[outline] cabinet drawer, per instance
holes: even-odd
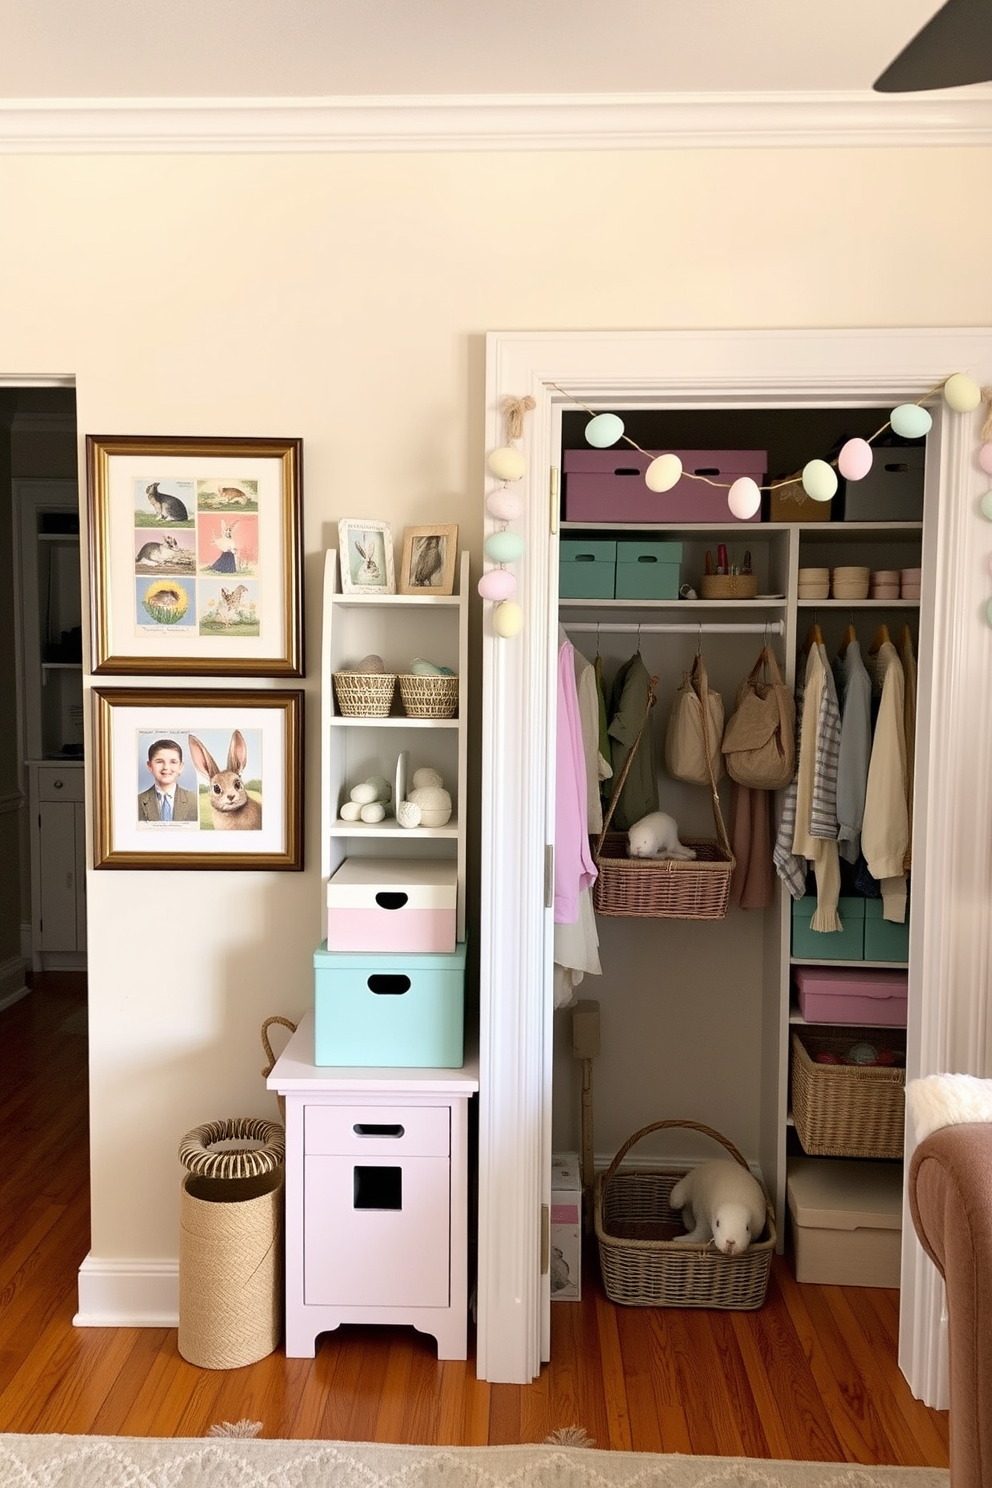
[[[401,1158],[425,1156],[448,1156],[450,1151],[450,1107],[406,1107],[362,1105],[346,1106],[329,1106],[310,1104],[305,1107],[304,1148],[308,1155],[340,1155],[358,1159],[364,1156]]]
[[[39,801],[65,801],[82,802],[84,795],[84,783],[83,768],[59,766],[40,766],[37,771],[37,784]]]

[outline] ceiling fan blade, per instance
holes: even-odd
[[[953,87],[992,80],[992,0],[946,0],[945,4],[918,33],[874,82],[873,90],[883,92],[909,92]]]

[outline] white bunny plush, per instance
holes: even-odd
[[[638,820],[628,831],[628,856],[636,858],[653,858],[667,860],[695,860],[696,850],[683,845],[679,840],[677,823],[674,818],[664,812],[654,812]]]
[[[728,1255],[744,1254],[751,1242],[760,1237],[766,1219],[766,1200],[760,1185],[750,1172],[733,1159],[715,1159],[693,1168],[672,1188],[669,1199],[672,1208],[682,1210],[684,1223],[690,1232],[675,1242],[683,1244],[712,1242],[717,1250]]]

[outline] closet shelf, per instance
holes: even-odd
[[[825,967],[829,969],[840,968],[906,970],[908,963],[904,961],[851,960],[795,957],[790,957],[790,965],[797,966],[806,966]]]
[[[787,601],[783,594],[765,596],[759,595],[752,599],[724,600],[598,600],[558,598],[559,610],[570,609],[594,610],[598,612],[633,611],[677,611],[686,616],[701,611],[785,609]]]
[[[459,831],[459,823],[453,815],[443,827],[429,827],[403,828],[393,819],[387,819],[379,823],[369,823],[336,821],[327,829],[331,838],[387,837],[401,837],[405,840],[417,838],[446,839],[457,839]]]
[[[860,600],[837,599],[809,600],[801,599],[797,601],[797,608],[803,610],[835,609],[843,611],[881,609],[886,610],[919,609],[921,600],[907,598],[885,599],[873,599],[868,598]]]
[[[363,728],[419,729],[458,729],[459,723],[457,716],[449,719],[425,718],[412,718],[406,715],[364,717],[356,716],[334,715],[328,720],[330,727]]]

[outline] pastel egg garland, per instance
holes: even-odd
[[[487,510],[499,525],[485,540],[484,549],[486,556],[494,566],[483,574],[476,587],[482,599],[494,603],[493,630],[498,637],[509,638],[519,633],[523,622],[523,611],[513,599],[517,585],[516,576],[505,566],[520,559],[525,549],[525,538],[518,532],[511,531],[508,524],[523,515],[524,505],[522,497],[510,488],[510,483],[520,480],[526,472],[526,458],[515,442],[522,437],[525,414],[536,406],[533,397],[522,398],[505,397],[501,404],[505,427],[505,443],[488,454],[487,463],[489,471],[501,484],[486,497]]]

